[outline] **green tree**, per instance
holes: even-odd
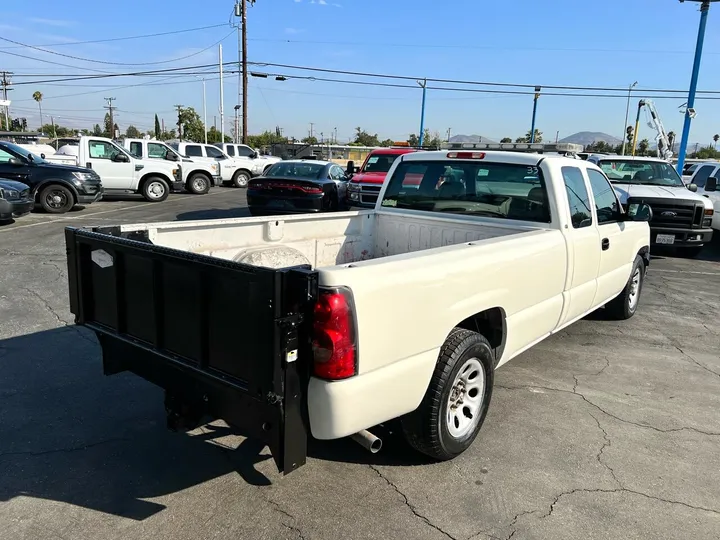
[[[40,118],[40,123],[42,126],[42,108],[41,103],[43,98],[43,94],[39,91],[35,91],[32,95],[32,98],[38,103]]]
[[[500,143],[512,143],[512,139],[508,137],[506,137],[501,139]]]
[[[133,125],[129,125],[125,133],[126,137],[131,138],[139,138],[141,135],[139,130]]]
[[[695,159],[720,159],[720,151],[716,150],[712,146],[704,147],[694,154]]]
[[[641,156],[646,156],[648,152],[650,145],[649,140],[647,139],[642,139],[638,144],[638,154]]]
[[[300,141],[305,144],[314,145],[318,144],[318,140],[316,137],[312,136],[307,136]]]
[[[195,142],[199,142],[204,141],[205,128],[203,123],[195,109],[191,107],[181,109],[179,116],[179,122],[181,129],[181,133],[183,140],[187,140]]]
[[[160,121],[157,114],[155,114],[154,119],[154,137],[159,138],[161,134],[161,126]]]
[[[356,127],[356,132],[354,141],[350,143],[351,145],[362,146],[375,147],[380,146],[380,142],[377,134],[372,135],[364,130],[360,127]]]
[[[541,143],[543,140],[542,132],[537,129],[535,129],[535,138],[534,142],[537,143]],[[529,129],[525,136],[525,141],[523,142],[530,142],[531,138],[531,132]]]
[[[519,137],[515,139],[515,143],[527,143],[528,141],[529,140],[525,137]]]
[[[422,144],[423,148],[439,148],[443,144],[443,140],[438,132],[431,134],[430,129],[424,129],[423,142]],[[407,140],[408,144],[412,147],[416,147],[420,146],[419,135],[415,134],[410,134]]]
[[[103,132],[99,124],[95,124],[92,131],[92,135],[95,136],[102,136],[103,134]]]
[[[394,141],[391,139],[388,139],[381,141],[380,144],[381,147],[391,147],[394,145]]]
[[[113,136],[113,127],[111,123],[110,114],[106,112],[104,119],[103,125],[104,127],[103,131],[102,136],[110,138],[114,137]]]
[[[716,148],[717,148],[717,144],[720,139],[720,134],[716,134],[713,136],[714,146]]]
[[[410,134],[408,137],[407,141],[408,143],[411,147],[415,147],[419,146],[419,138],[417,134]]]

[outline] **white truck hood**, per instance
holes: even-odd
[[[613,187],[620,198],[621,203],[625,204],[629,197],[643,197],[654,198],[677,199],[700,201],[704,203],[705,207],[709,209],[713,208],[712,202],[708,199],[683,187],[671,187],[647,185],[634,185],[617,183],[613,183]]]

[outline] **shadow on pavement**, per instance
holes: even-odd
[[[677,258],[681,259],[714,262],[720,262],[720,233],[715,232],[710,243],[705,244],[701,252],[696,257],[691,257],[686,254],[682,248],[669,248],[654,246],[651,249],[651,259]]]
[[[234,472],[250,485],[267,486],[273,482],[255,466],[272,458],[262,444],[246,438],[236,448],[227,448],[219,439],[231,435],[243,435],[231,428],[214,423],[189,433],[174,433],[167,430],[162,390],[129,373],[106,377],[102,373],[101,352],[93,333],[76,325],[0,340],[0,462],[0,503],[24,496],[63,502],[136,520],[143,520],[165,509],[164,505],[144,500],[175,493]],[[395,426],[380,426],[372,431],[384,439],[384,450],[374,455],[349,439],[334,441],[310,441],[309,458],[343,462],[383,465],[426,463],[425,459],[409,449]]]

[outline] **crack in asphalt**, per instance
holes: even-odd
[[[125,442],[131,440],[126,437],[121,437],[119,438],[110,438],[95,442],[78,446],[53,449],[36,452],[31,451],[9,452],[0,454],[0,458],[6,457],[25,456],[39,456],[56,453],[67,453],[84,450],[107,444],[118,442]]]
[[[65,278],[65,274],[62,268],[55,263],[56,262],[48,261],[42,261],[41,264],[43,266],[50,266],[54,268],[57,273],[58,277],[54,280],[49,283],[55,283]]]
[[[539,510],[534,510],[530,511],[523,511],[517,514],[513,519],[507,526],[508,528],[516,526],[518,520],[522,517],[526,515],[530,515],[539,512]],[[510,533],[504,540],[511,540],[518,531],[514,527]]]
[[[279,503],[273,500],[266,497],[262,498],[274,507],[275,511],[288,518],[292,520],[293,524],[297,522],[297,518],[282,508]],[[288,530],[293,532],[298,535],[299,540],[307,540],[300,528],[294,525],[290,525],[286,523],[281,521],[281,524]]]
[[[713,370],[704,365],[699,362],[694,358],[683,350],[682,348],[675,344],[674,346],[680,353],[691,361],[696,365],[702,369],[716,376],[720,377],[720,373]]]
[[[368,466],[398,494],[403,498],[405,504],[415,516],[432,528],[443,534],[443,535],[452,540],[460,540],[455,537],[440,527],[431,522],[429,518],[420,513],[410,502],[407,496],[400,490],[398,486],[385,476],[376,466],[369,464]]]
[[[35,291],[31,289],[24,287],[23,289],[32,295],[40,301],[47,311],[51,313],[61,325],[66,326],[71,326],[71,324],[62,319],[57,313],[54,309],[47,301],[47,300]]]
[[[508,386],[495,384],[494,387],[509,390],[541,389],[555,392],[564,393],[577,396],[590,405],[604,414],[620,422],[638,427],[649,429],[662,433],[674,433],[684,431],[689,431],[708,436],[720,436],[720,432],[716,432],[706,431],[687,426],[676,428],[663,429],[649,424],[645,424],[636,422],[622,418],[609,412],[590,400],[580,392],[577,391],[578,382],[577,375],[573,375],[575,382],[574,386],[572,390],[566,390],[552,387],[533,385]]]
[[[614,470],[608,463],[604,462],[602,458],[604,453],[605,449],[612,445],[612,442],[606,430],[602,426],[599,420],[596,416],[591,413],[589,413],[591,417],[595,420],[597,426],[603,434],[604,442],[596,456],[597,461],[602,465],[609,471],[615,482],[619,487],[623,487]]]
[[[540,517],[540,519],[545,519],[549,517],[553,514],[555,507],[563,497],[569,496],[578,493],[628,493],[644,497],[648,499],[675,505],[683,506],[690,509],[716,514],[720,516],[720,510],[692,505],[684,502],[672,500],[650,495],[642,492],[622,487],[615,489],[599,489],[577,488],[569,491],[563,492],[556,496],[550,506],[548,512]]]

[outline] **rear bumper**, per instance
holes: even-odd
[[[419,406],[424,395],[436,364],[439,350],[434,349],[375,370],[343,381],[328,382],[314,377],[310,379],[308,390],[308,411],[311,431],[314,438],[324,440],[342,438],[411,412]]]
[[[651,227],[651,245],[661,247],[690,247],[701,246],[711,241],[713,230],[712,228],[700,228],[696,229],[678,228],[655,228]],[[674,236],[674,243],[658,242],[658,235],[667,235]]]
[[[15,201],[9,201],[4,199],[0,199],[0,220],[7,220],[24,216],[31,212],[34,207],[35,202],[31,199],[27,199]]]
[[[248,190],[247,195],[248,206],[251,210],[265,212],[269,212],[274,214],[293,213],[315,213],[323,211],[323,204],[324,194],[314,195],[308,195],[300,197],[280,197],[276,195],[269,195],[264,192],[255,190]]]

